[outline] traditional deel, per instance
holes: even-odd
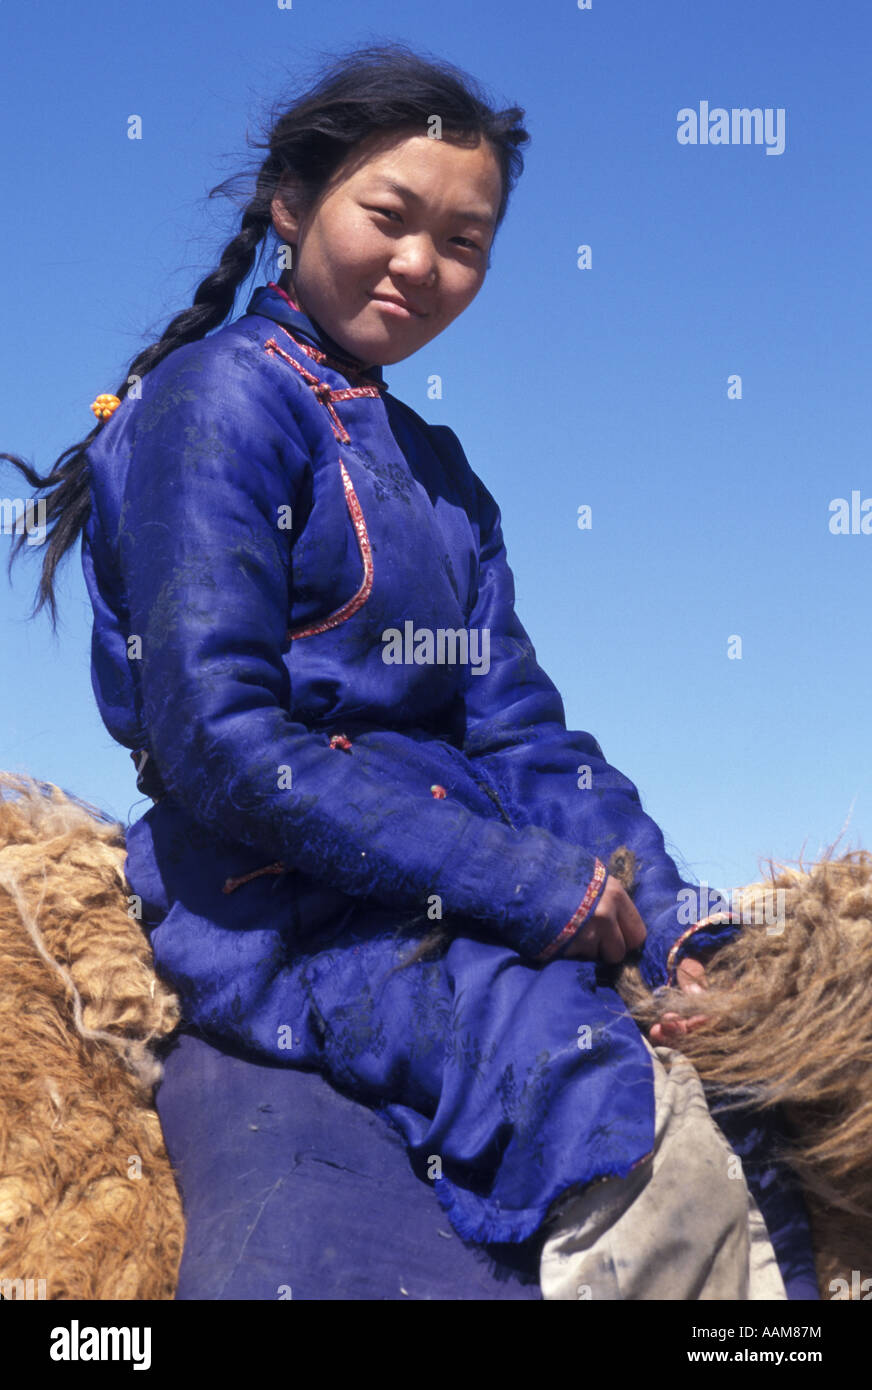
[[[315,1067],[399,1128],[420,1178],[431,1181],[457,1232],[476,1242],[518,1242],[536,1232],[552,1200],[572,1185],[627,1172],[653,1148],[653,1070],[640,1033],[615,991],[613,968],[562,954],[601,897],[610,853],[626,844],[638,858],[634,901],[649,931],[639,959],[649,985],[663,984],[686,948],[723,942],[736,927],[704,926],[692,935],[679,892],[700,890],[682,879],[632,781],[607,763],[594,736],[566,729],[563,704],[517,616],[498,509],[449,427],[429,425],[388,391],[381,369],[363,370],[274,286],[265,286],[237,321],[167,357],[115,411],[89,450],[93,507],[83,543],[83,567],[94,610],[91,678],[110,735],[130,750],[153,805],[128,832],[127,877],[141,901],[159,969],[181,994],[187,1018],[206,1033],[290,1066]],[[442,955],[396,969],[440,915],[455,936]],[[792,1207],[784,1229],[805,1241],[801,1204]]]

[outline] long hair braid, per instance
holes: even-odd
[[[176,348],[202,338],[224,321],[232,310],[238,289],[253,267],[257,251],[272,226],[270,206],[279,179],[281,159],[272,151],[261,166],[254,195],[242,213],[240,230],[225,247],[217,267],[198,284],[192,305],[173,317],[159,339],[135,356],[115,393],[120,401],[127,395],[133,380],[148,373]],[[35,617],[47,602],[53,625],[56,629],[57,609],[53,580],[58,563],[86,525],[90,510],[90,484],[87,451],[107,421],[100,419],[86,437],[65,450],[45,477],[19,456],[0,452],[0,457],[18,469],[34,489],[51,489],[46,501],[46,522],[54,523],[37,590],[37,597],[30,616]],[[27,536],[22,529],[13,540],[7,567],[7,574]],[[209,195],[223,190],[222,184]]]

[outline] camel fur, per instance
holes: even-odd
[[[6,1298],[159,1300],[173,1298],[184,1239],[182,1206],[151,1095],[161,1070],[152,1046],[173,1031],[179,1019],[178,999],[153,973],[150,945],[135,915],[129,915],[123,827],[50,785],[0,772],[0,1028],[5,1042],[0,1054],[0,1293]]]
[[[707,990],[703,996],[669,987],[650,993],[635,966],[621,967],[618,992],[645,1033],[665,1014],[705,1015],[706,1022],[669,1044],[689,1058],[702,1080],[710,1105],[727,1102],[763,1112],[779,1104],[791,1134],[779,1156],[800,1181],[810,1216],[819,1290],[823,1299],[872,1298],[872,854],[859,848],[835,859],[831,845],[821,860],[808,866],[769,862],[769,875],[733,894],[725,918],[744,924],[734,940],[712,952],[706,964]],[[631,853],[611,867],[630,890],[634,873]],[[781,897],[781,912],[771,910]]]

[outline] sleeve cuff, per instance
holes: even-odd
[[[713,946],[722,945],[734,938],[741,928],[741,923],[733,921],[730,913],[721,911],[708,916],[686,929],[673,944],[668,954],[666,964],[667,981],[669,985],[676,985],[676,971],[681,959],[687,952],[688,943],[699,933],[698,939],[692,942],[697,951]]]
[[[540,963],[547,962],[567,947],[591,913],[604,885],[607,875],[606,866],[597,858],[594,862],[594,871],[581,902],[570,919],[557,935],[534,959]]]

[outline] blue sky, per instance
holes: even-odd
[[[74,6],[8,0],[0,8],[4,126],[2,149],[2,449],[25,455],[44,472],[62,449],[89,431],[93,396],[114,387],[130,359],[185,305],[237,225],[232,204],[204,199],[209,188],[248,162],[245,135],[304,65],[343,45],[398,38],[466,68],[501,102],[524,106],[532,139],[482,293],[448,330],[413,357],[384,371],[392,391],[433,422],[449,423],[500,505],[520,616],[565,700],[568,727],[592,731],[610,761],[634,781],[682,868],[723,890],[755,878],[759,856],[812,858],[850,822],[839,849],[872,845],[870,590],[872,535],[830,533],[831,500],[872,497],[870,415],[868,7],[858,3],[604,3],[443,0],[438,7],[341,0],[156,1],[114,12],[85,0]],[[41,555],[39,546],[0,585],[0,766],[53,780],[127,822],[144,813],[128,754],[103,729],[89,683],[90,608],[76,548],[61,573],[59,638],[44,617],[26,621]],[[768,155],[763,144],[679,144],[677,114],[708,106],[784,109],[784,152]],[[0,494],[21,495],[17,476],[0,464]],[[127,139],[129,114],[143,116],[143,140]],[[427,399],[430,374],[443,378],[443,399]],[[592,529],[578,529],[578,506],[591,505]],[[592,246],[591,269],[577,267],[578,245]],[[732,375],[741,376],[742,399],[727,398]],[[732,636],[742,638],[742,659],[728,657]]]

